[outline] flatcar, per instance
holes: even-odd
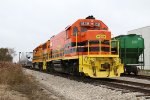
[[[125,70],[125,74],[128,73],[126,74],[130,74],[132,73],[136,75],[137,75],[140,67],[141,67],[142,70],[144,66],[144,37],[143,39],[141,35],[132,34],[128,34],[130,35],[120,35],[113,38],[112,40],[118,40],[120,44],[119,47],[119,54],[121,61],[124,65]]]
[[[79,19],[71,25],[67,26],[63,31],[53,36],[46,42],[40,45],[33,50],[33,59],[32,64],[33,62],[33,68],[36,68],[40,70],[52,71],[54,70],[55,71],[72,74],[75,75],[84,75],[88,76],[92,78],[100,78],[119,77],[121,73],[125,72],[124,71],[124,67],[119,57],[119,42],[115,40],[111,40],[111,32],[109,31],[107,26],[101,21],[96,19],[92,16],[89,16],[84,19]],[[115,51],[111,48],[117,48],[115,49],[118,51]],[[111,44],[113,43],[117,45],[113,45],[114,47]]]

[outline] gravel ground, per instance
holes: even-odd
[[[145,100],[145,98],[141,97],[136,97],[136,95],[140,95],[140,93],[131,92],[129,93],[123,93],[120,91],[112,90],[105,87],[107,86],[96,86],[86,83],[79,82],[72,80],[71,80],[61,77],[39,72],[27,69],[25,69],[25,71],[27,74],[31,74],[31,75],[35,76],[36,80],[40,82],[44,87],[45,88],[50,91],[54,91],[52,92],[55,93],[55,99],[60,100],[64,99],[69,100]]]

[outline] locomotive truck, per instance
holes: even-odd
[[[33,59],[32,64],[33,62],[33,68],[39,69],[40,70],[55,71],[72,74],[83,75],[83,74],[90,77],[95,78],[119,77],[121,73],[125,72],[124,71],[124,67],[119,57],[119,42],[116,40],[111,40],[111,32],[109,31],[107,26],[100,20],[95,19],[93,16],[89,16],[84,19],[79,19],[71,25],[67,27],[61,32],[52,37],[48,40],[45,43],[41,44],[33,50]],[[111,49],[115,47],[115,50]],[[116,45],[112,45],[112,43],[114,44]]]

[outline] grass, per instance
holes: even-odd
[[[39,86],[38,82],[36,81],[35,80],[32,76],[26,75],[23,73],[23,71],[22,67],[18,64],[14,64],[10,62],[0,62],[0,84],[3,85],[8,86],[9,89],[12,90],[16,91],[22,94],[26,95],[26,97],[30,100],[50,100],[47,93],[46,95]],[[7,99],[2,99],[5,100]]]
[[[15,85],[23,83],[25,81],[26,77],[23,73],[23,71],[20,65],[14,64],[10,62],[0,62],[0,84]]]

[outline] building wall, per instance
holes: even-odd
[[[145,64],[144,69],[150,69],[150,26],[145,26],[147,27],[144,27],[137,29],[129,31],[128,32],[127,34],[135,34],[142,35],[142,36],[144,39],[145,47],[144,54]]]

